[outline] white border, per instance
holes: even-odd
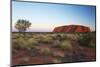
[[[36,1],[45,2],[49,2],[60,3],[64,3],[75,4],[79,4],[92,5],[96,5],[96,1],[94,0],[22,0],[25,1]]]
[[[0,0],[0,67],[10,67],[10,0]],[[100,0],[95,1],[97,0],[34,0],[34,1],[49,2],[62,3],[77,4],[93,5],[97,5],[97,23],[96,21],[97,25],[97,61],[95,62],[91,62],[77,63],[72,63],[60,64],[46,65],[36,65],[39,67],[58,67],[56,66],[61,67],[67,67],[65,66],[70,67],[86,67],[84,66],[89,67],[99,67],[100,65],[100,38],[99,40],[100,36],[100,31],[99,33],[100,25],[99,27],[100,23]],[[34,66],[27,66],[28,67],[33,67]],[[27,67],[25,66],[23,66],[23,67]],[[35,65],[34,67],[37,67]]]

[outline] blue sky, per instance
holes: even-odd
[[[75,24],[76,25],[84,25],[90,27],[91,30],[95,30],[95,13],[96,11],[95,6],[87,6],[73,5],[55,4],[39,3],[23,2],[19,2],[13,1],[12,4],[12,25],[13,31],[17,31],[14,27],[18,19],[24,19],[28,20],[32,23],[31,27],[26,31],[39,32],[52,32],[53,29],[58,26],[67,25]]]

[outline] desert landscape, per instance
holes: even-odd
[[[51,64],[68,63],[81,62],[85,62],[96,61],[96,26],[96,6],[81,5],[71,4],[60,4],[53,3],[31,2],[21,1],[23,2],[17,1],[12,1],[12,21],[11,38],[11,42],[12,48],[11,46],[12,52],[11,63],[13,67],[19,66],[30,65],[36,65]]]
[[[72,31],[73,32],[67,32],[67,34],[65,29],[65,33],[64,31],[58,32],[57,32],[56,33],[54,28],[53,32],[25,32],[27,33],[19,32],[13,32],[12,35],[12,64],[15,65],[20,65],[35,64],[35,65],[38,64],[46,64],[63,63],[78,62],[82,62],[95,61],[96,59],[96,42],[95,38],[96,40],[95,32],[91,32],[88,27],[87,31],[89,32],[84,31],[86,32],[74,32],[78,29],[77,28]],[[84,26],[80,26],[80,28],[82,27]],[[57,29],[56,27],[56,32],[57,30]],[[72,30],[72,29],[73,28],[69,29]],[[74,26],[76,26],[75,24]],[[65,28],[67,29],[69,28]]]

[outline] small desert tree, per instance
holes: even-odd
[[[25,36],[25,32],[31,25],[32,24],[28,21],[23,19],[19,19],[16,23],[15,27],[19,32],[23,32]]]

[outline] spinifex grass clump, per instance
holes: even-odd
[[[41,48],[39,52],[42,53],[42,54],[47,56],[52,55],[52,51],[48,48],[43,48],[42,50]]]
[[[36,48],[34,47],[37,46],[39,44],[38,41],[33,38],[28,38],[30,39],[26,38],[28,39],[21,37],[20,38],[14,39],[13,42],[13,48],[16,49],[25,49],[23,48],[28,49]]]
[[[28,43],[21,37],[20,37],[16,39],[13,39],[12,46],[13,49],[11,50],[15,53],[18,52],[19,49],[23,49],[26,48]]]
[[[38,42],[43,43],[52,44],[53,42],[52,36],[51,38],[49,35],[43,35],[40,37],[40,41]]]
[[[14,49],[18,49],[25,48],[27,46],[27,42],[21,37],[20,38],[14,39],[13,42],[13,47]]]
[[[79,37],[78,41],[81,46],[90,47],[96,48],[95,47],[95,38],[92,34],[91,32],[91,34],[87,33],[83,34],[80,34]]]
[[[96,48],[96,44],[92,41],[91,40],[90,44],[89,44],[91,48]]]
[[[27,43],[28,42],[27,48],[29,49],[33,49],[37,46],[39,45],[38,41],[33,38],[29,38],[31,39],[28,39]]]
[[[70,41],[69,40],[66,40],[62,41],[60,45],[57,46],[62,50],[68,49],[72,49],[72,45]]]

